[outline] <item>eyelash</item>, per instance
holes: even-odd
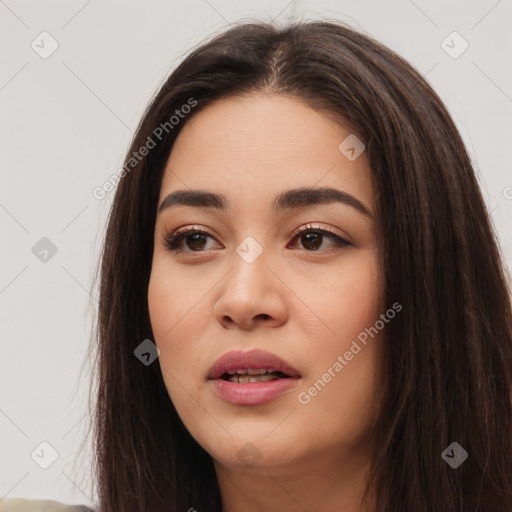
[[[190,228],[183,228],[172,233],[165,233],[163,245],[170,251],[175,252],[202,253],[206,250],[186,250],[182,251],[180,248],[182,241],[188,236],[192,234],[199,234],[215,238],[213,234],[203,229]],[[332,240],[335,244],[335,248],[342,248],[348,246],[352,246],[352,244],[329,229],[314,228],[310,223],[303,228],[299,228],[294,231],[292,241],[306,233],[313,233],[323,235]],[[303,250],[309,253],[314,253],[329,250],[327,249],[312,250],[304,249]]]

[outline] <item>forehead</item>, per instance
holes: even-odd
[[[160,194],[161,198],[176,189],[198,188],[218,191],[246,206],[253,201],[260,202],[290,188],[330,186],[344,190],[358,197],[370,207],[374,204],[370,174],[364,152],[356,160],[350,161],[338,147],[351,133],[349,128],[336,122],[297,99],[286,96],[256,94],[251,96],[221,99],[216,101],[192,117],[183,127],[174,144],[165,169]]]

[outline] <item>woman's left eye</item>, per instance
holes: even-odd
[[[331,247],[340,248],[352,245],[352,244],[333,232],[317,228],[309,228],[305,228],[295,232],[295,236],[293,240],[300,238],[303,246],[310,252],[320,250],[324,238],[328,238],[332,243]]]
[[[171,251],[177,252],[204,252],[207,238],[215,239],[213,235],[205,231],[196,229],[186,229],[170,234],[164,236],[164,246]],[[328,238],[332,243],[331,247],[340,248],[353,245],[333,232],[323,229],[310,227],[306,226],[306,228],[300,228],[294,232],[294,237],[292,241],[299,239],[307,252],[317,251],[320,249],[324,249],[323,244],[324,238]],[[188,248],[183,251],[183,241]]]

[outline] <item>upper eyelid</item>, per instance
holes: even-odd
[[[293,236],[301,233],[305,231],[319,231],[328,233],[343,239],[347,238],[349,237],[342,232],[338,232],[341,230],[336,230],[326,225],[315,226],[310,222],[305,225],[299,227],[293,230],[291,234]],[[200,225],[187,225],[175,229],[166,233],[166,236],[171,237],[179,236],[181,234],[187,234],[190,232],[200,232],[207,234],[216,239],[218,238],[212,231],[207,228]]]
[[[189,231],[194,231],[203,232],[208,234],[215,238],[216,237],[209,229],[199,225],[188,225],[175,229],[174,231],[167,233],[170,235],[176,235],[191,232]]]
[[[292,239],[293,241],[304,232],[311,232],[318,231],[324,236],[331,239],[333,242],[338,244],[353,245],[349,236],[339,233],[332,228],[325,225],[323,226],[314,226],[312,222],[310,222],[297,228],[291,233]],[[165,245],[168,245],[171,239],[174,243],[182,244],[184,239],[190,234],[200,233],[210,237],[217,241],[218,237],[207,228],[200,225],[186,225],[164,234],[164,241]],[[206,251],[186,251],[184,252],[199,253]]]
[[[319,231],[326,232],[335,236],[342,238],[346,236],[341,234],[335,229],[325,225],[321,226],[313,226],[312,223],[308,223],[305,225],[295,229],[292,233],[292,235],[296,235],[301,233],[305,231]]]

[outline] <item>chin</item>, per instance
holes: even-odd
[[[267,435],[270,431],[247,427],[244,434],[230,436],[226,435],[223,439],[210,439],[202,444],[216,462],[233,470],[239,470],[243,469],[256,471],[269,470],[297,461],[302,456],[297,451],[298,444],[287,432],[285,436],[275,434]]]

